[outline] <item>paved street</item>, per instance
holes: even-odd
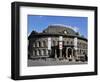
[[[28,66],[45,66],[58,65],[69,65],[82,64],[87,64],[87,62],[83,62],[79,61],[75,62],[76,61],[72,61],[68,62],[70,61],[63,59],[64,60],[54,59],[49,58],[49,59],[44,60],[46,59],[39,59],[35,60],[29,59],[28,62]]]

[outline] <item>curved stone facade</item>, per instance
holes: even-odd
[[[28,54],[29,58],[34,58],[32,59],[37,58],[62,58],[76,60],[86,60],[87,62],[87,55],[88,51],[87,50],[88,44],[88,40],[86,38],[82,37],[78,34],[72,29],[64,26],[57,26],[59,25],[55,26],[56,25],[52,26],[54,25],[50,26],[47,26],[49,27],[42,32],[43,33],[31,33],[29,37],[28,38],[29,42],[28,49]],[[62,37],[61,46],[62,49],[60,49],[60,42],[59,37]],[[50,42],[52,43],[50,44],[49,45],[48,39],[49,38],[51,38]],[[48,49],[48,46],[52,47],[50,48],[52,49]],[[76,38],[76,43],[75,41]]]

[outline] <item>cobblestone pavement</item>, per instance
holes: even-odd
[[[66,59],[61,60],[57,59],[53,59],[49,58],[47,59],[38,59],[34,60],[30,59],[28,61],[28,66],[45,66],[58,65],[70,65],[83,64],[87,64],[86,60],[85,62],[79,61],[75,62],[77,61],[69,61]]]

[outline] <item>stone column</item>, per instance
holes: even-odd
[[[66,58],[68,58],[68,52],[66,47]]]
[[[51,53],[51,37],[49,37],[48,40],[48,54],[50,57]]]
[[[59,58],[62,59],[62,51],[63,43],[62,45],[63,37],[61,36],[59,36],[59,46],[60,54]]]
[[[62,58],[62,50],[60,48],[60,54],[59,58]]]
[[[74,45],[75,55],[75,59],[77,59],[77,37],[75,37],[74,40]]]
[[[56,48],[55,50],[55,58],[57,59]]]

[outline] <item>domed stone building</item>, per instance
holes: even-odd
[[[32,31],[28,38],[28,58],[31,59],[38,59],[42,58],[40,59],[44,58],[42,59],[52,58],[61,59],[65,59],[69,61],[71,60],[72,62],[72,60],[79,61],[87,61],[88,54],[87,53],[88,40],[82,36],[80,36],[78,32],[75,32],[72,28],[71,26],[71,28],[67,26],[56,24],[52,25],[49,25],[45,30],[44,28],[43,32],[39,33],[35,31]]]

